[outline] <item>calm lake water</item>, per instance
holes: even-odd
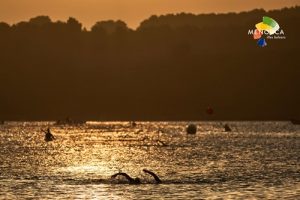
[[[185,130],[187,122],[146,122],[140,123],[135,127],[130,127],[129,123],[119,122],[93,122],[80,126],[56,126],[49,122],[8,122],[0,126],[0,199],[284,199],[300,199],[300,126],[293,125],[289,122],[226,122],[232,127],[232,132],[226,132],[222,129],[225,122],[197,122],[198,130],[197,135],[186,135]],[[131,185],[121,178],[111,180],[111,175],[120,171],[125,172],[134,177],[141,177],[143,184],[138,185]],[[162,180],[163,184],[154,184],[152,177],[142,172],[145,168],[156,172]],[[45,143],[43,132],[49,125],[56,139],[52,142]]]

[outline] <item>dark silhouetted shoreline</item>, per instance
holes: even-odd
[[[11,26],[5,23],[0,23],[0,120],[52,120],[63,119],[67,116],[82,120],[236,120],[279,120],[300,119],[300,59],[299,55],[300,49],[299,30],[300,6],[273,11],[255,10],[249,12],[222,14],[203,14],[199,15],[187,14],[153,16],[141,23],[137,30],[130,30],[123,21],[113,21],[97,22],[89,32],[73,17],[66,22],[52,22],[48,16],[33,17],[29,22],[22,22]],[[268,46],[263,48],[258,47],[255,40],[248,33],[265,15],[276,19],[285,33],[286,40],[268,40]],[[206,112],[208,105],[214,109],[214,113],[210,116]]]

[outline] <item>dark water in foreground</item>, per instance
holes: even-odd
[[[41,129],[45,129],[50,123],[15,123],[11,122],[0,126],[0,199],[223,199],[300,199],[300,126],[293,125],[289,122],[228,122],[234,131],[226,134],[223,130],[221,122],[198,122],[199,130],[196,136],[186,136],[185,131],[186,122],[171,122],[139,123],[134,129],[126,123],[119,122],[107,123],[92,123],[82,126],[52,126],[52,130],[56,138],[54,142],[46,143]],[[138,185],[128,185],[125,180],[110,180],[110,176],[118,171],[126,172],[134,177],[140,177],[144,184]],[[145,168],[155,171],[164,182],[159,185],[153,184],[153,179],[141,171]]]

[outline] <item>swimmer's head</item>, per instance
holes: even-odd
[[[140,184],[141,182],[140,178],[135,178],[134,181],[136,184]]]

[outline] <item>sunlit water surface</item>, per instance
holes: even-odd
[[[134,127],[124,122],[95,122],[80,126],[56,126],[49,122],[22,122],[8,122],[0,126],[0,199],[261,199],[300,199],[300,126],[293,125],[289,122],[227,122],[234,131],[225,133],[223,129],[224,122],[197,122],[199,132],[195,135],[187,135],[184,130],[188,122],[143,122]],[[134,177],[141,177],[143,184],[138,185],[131,185],[121,178],[110,180],[111,175],[120,171],[125,172]],[[164,183],[158,185],[153,182],[152,178],[142,172],[144,168],[154,171],[159,175]],[[54,142],[45,143],[43,131],[49,126],[56,138]]]

